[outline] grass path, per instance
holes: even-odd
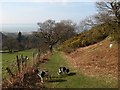
[[[54,53],[49,61],[45,63],[40,65],[39,67],[42,67],[40,68],[45,69],[51,72],[52,79],[48,81],[47,81],[44,83],[45,87],[50,88],[107,88],[114,87],[116,86],[110,83],[103,80],[93,77],[85,76],[86,75],[79,73],[81,72],[76,72],[72,66],[68,65],[66,61],[66,60],[63,59],[59,52],[55,52],[57,53]],[[60,66],[64,66],[69,67],[71,74],[68,76],[60,76],[57,74],[58,70],[58,69]]]

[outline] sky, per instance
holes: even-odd
[[[88,17],[97,13],[97,12],[95,4],[96,0],[61,0],[0,0],[0,31],[11,32],[19,32],[17,31],[27,32],[36,31],[38,27],[37,24],[39,22],[43,22],[49,19],[55,20],[57,22],[63,20],[72,20],[73,22],[78,24],[87,17]]]
[[[99,0],[84,0],[84,1],[83,0],[0,0],[0,2],[95,2]],[[102,1],[102,0],[101,1]],[[104,1],[104,0],[103,0]]]
[[[67,20],[69,19],[77,23],[78,23],[86,17],[88,17],[95,14],[97,11],[95,6],[95,2],[70,2],[62,0],[58,0],[55,2],[52,1],[54,0],[47,1],[49,0],[46,0],[42,2],[38,2],[38,0],[34,0],[34,3],[33,0],[26,0],[26,2],[25,2],[22,0],[11,0],[11,3],[10,0],[4,0],[4,3],[3,0],[0,3],[0,24],[26,24],[31,23],[44,22],[46,20],[50,19],[58,21],[63,20]]]

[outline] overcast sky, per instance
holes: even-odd
[[[11,0],[11,2],[8,2],[8,0],[4,0],[4,2],[0,2],[1,5],[0,6],[0,24],[22,24],[33,23],[42,22],[48,19],[52,19],[57,21],[70,19],[77,23],[84,19],[86,17],[93,15],[97,12],[95,5],[95,2],[67,2],[63,2],[64,0],[57,0],[59,2],[52,2],[53,0],[48,2],[49,1],[45,0],[46,2],[36,2],[39,0],[34,0],[34,2],[31,0],[28,2],[28,0],[25,1],[27,2],[23,2],[23,0],[20,3],[20,0],[18,0],[16,3],[15,0]]]

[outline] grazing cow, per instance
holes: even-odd
[[[48,71],[44,71],[39,69],[35,69],[34,71],[41,80],[41,83],[43,83],[43,78],[45,77],[49,78],[47,77],[49,76]]]
[[[65,67],[60,67],[59,69],[59,73],[58,71],[59,75],[62,74],[68,74],[69,73],[69,69],[68,69]]]

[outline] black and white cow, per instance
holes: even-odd
[[[41,70],[39,69],[35,69],[34,71],[41,80],[41,83],[43,83],[43,79],[44,77],[48,78],[49,74],[48,75],[48,71]]]
[[[69,73],[69,69],[65,67],[60,67],[59,69],[59,73],[58,71],[59,75],[64,74],[68,74]]]

